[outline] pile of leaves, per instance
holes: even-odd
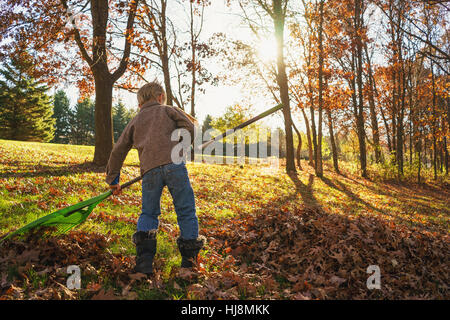
[[[30,234],[23,240],[7,240],[0,245],[0,299],[112,299],[117,298],[112,288],[106,288],[96,281],[100,277],[108,277],[112,283],[122,283],[125,287],[133,276],[131,270],[133,263],[131,258],[112,253],[107,247],[117,239],[113,236],[94,233],[78,232],[74,231],[69,234],[57,237],[42,237],[42,231]],[[82,285],[87,290],[68,290],[67,285],[67,280],[70,275],[67,267],[71,265],[77,265],[83,272]]]
[[[170,289],[183,293],[183,297],[189,299],[435,299],[448,299],[448,268],[449,262],[448,235],[416,230],[372,217],[346,217],[338,215],[330,215],[313,208],[304,208],[293,211],[268,208],[263,211],[223,221],[204,231],[208,239],[205,253],[199,257],[199,264],[195,272],[182,269],[170,275]],[[44,238],[33,233],[23,240],[7,240],[0,248],[0,299],[138,299],[134,284],[143,283],[147,288],[154,287],[167,291],[168,287],[160,278],[160,273],[150,278],[131,272],[135,257],[112,253],[108,248],[117,240],[109,235],[73,231],[66,235],[55,238]],[[65,286],[68,277],[67,266],[75,264],[83,270],[82,290],[70,290]],[[367,267],[375,264],[381,269],[381,288],[369,290],[367,286]],[[162,269],[161,261],[155,260],[155,270]],[[112,286],[105,286],[105,278]]]
[[[234,219],[211,230],[209,234],[211,241],[220,246],[223,254],[232,256],[238,268],[221,275],[233,280],[237,299],[244,293],[248,299],[252,296],[260,298],[309,299],[448,299],[449,267],[449,256],[448,235],[416,230],[368,216],[350,217],[339,215],[330,215],[313,208],[303,208],[292,212],[271,208],[264,211]],[[367,281],[370,275],[366,271],[370,265],[377,265],[381,272],[381,288],[368,290]],[[203,298],[214,297],[211,292],[199,290]]]

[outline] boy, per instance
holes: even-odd
[[[137,223],[137,230],[133,235],[132,239],[137,252],[135,272],[153,274],[153,259],[156,252],[156,234],[159,224],[158,217],[161,213],[160,208],[160,199],[164,186],[168,187],[172,197],[181,234],[177,240],[177,244],[182,257],[181,267],[190,269],[197,260],[197,255],[204,244],[205,238],[198,235],[198,220],[196,214],[194,194],[189,179],[187,170],[184,163],[174,164],[171,158],[172,148],[180,142],[171,140],[172,132],[178,128],[183,128],[188,130],[191,136],[191,144],[194,139],[194,118],[191,118],[179,108],[165,105],[166,101],[165,91],[160,84],[155,81],[145,85],[138,91],[137,96],[140,110],[126,127],[112,150],[106,170],[106,180],[115,195],[119,195],[121,191],[119,183],[120,170],[128,152],[134,146],[138,150],[142,180],[142,212]]]

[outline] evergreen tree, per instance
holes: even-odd
[[[205,118],[202,125],[202,134],[205,135],[205,132],[210,129],[212,129],[212,124],[213,120],[212,116],[208,114]],[[206,138],[206,140],[211,139],[210,134],[208,134]]]
[[[70,119],[71,127],[71,143],[81,145],[93,145],[95,142],[95,133],[94,112],[95,104],[90,98],[86,98],[75,105],[74,109],[71,113]]]
[[[55,120],[55,131],[54,138],[51,142],[69,144],[71,125],[71,116],[70,103],[68,98],[66,94],[63,90],[58,90],[54,96],[53,111],[54,111],[53,116]]]
[[[52,117],[53,112],[52,99],[46,94],[48,88],[30,75],[34,65],[22,55],[22,60],[11,58],[5,63],[0,71],[0,138],[15,140],[34,141],[38,141],[47,142],[53,140],[55,120]]]
[[[126,108],[122,101],[119,101],[118,104],[114,105],[113,108],[113,123],[114,137],[114,141],[117,141],[125,127],[131,120],[135,115],[136,113],[135,111],[131,111]]]

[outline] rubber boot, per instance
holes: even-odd
[[[153,259],[156,253],[156,246],[157,242],[156,237],[156,230],[151,230],[146,232],[142,231],[139,231],[133,234],[132,240],[136,247],[137,256],[136,257],[136,265],[134,271],[138,273],[143,273],[149,275],[153,273],[153,269],[152,265],[153,263]]]
[[[185,240],[181,238],[177,238],[177,244],[182,257],[181,268],[192,268],[194,264],[197,264],[197,259],[199,251],[202,249],[205,243],[206,239],[204,236],[200,236],[196,239]]]

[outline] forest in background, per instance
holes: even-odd
[[[134,91],[152,75],[160,75],[168,95],[168,102],[196,116],[196,97],[206,90],[205,84],[226,84],[247,88],[248,97],[263,96],[277,103],[283,103],[283,145],[286,155],[286,170],[291,173],[301,168],[300,158],[307,159],[318,176],[322,176],[324,159],[331,158],[335,171],[339,172],[339,160],[357,161],[362,178],[367,177],[368,166],[383,167],[398,178],[414,175],[420,183],[423,171],[431,169],[434,180],[443,174],[448,175],[449,102],[448,89],[449,53],[448,4],[444,1],[356,0],[333,1],[245,0],[228,3],[229,12],[238,14],[243,26],[252,32],[252,37],[237,39],[222,33],[216,33],[208,38],[203,37],[205,16],[212,4],[205,1],[176,1],[169,4],[168,0],[120,1],[109,4],[105,1],[93,2],[56,0],[47,2],[6,2],[1,14],[1,49],[3,70],[7,72],[10,63],[25,66],[22,71],[35,81],[54,87],[63,80],[78,84],[82,100],[96,93],[90,111],[79,111],[79,117],[91,111],[94,119],[86,122],[89,137],[73,128],[73,138],[61,142],[95,144],[94,164],[104,165],[122,124],[112,108],[113,89]],[[7,78],[3,71],[2,90],[1,132],[16,129],[20,120],[8,114],[19,101],[13,92],[19,78]],[[39,107],[44,120],[34,126],[42,131],[34,137],[48,141],[48,135],[41,133],[51,127],[48,108]],[[252,108],[244,96],[237,109],[247,110]],[[212,61],[219,64],[221,70],[214,72],[207,69]],[[185,10],[183,23],[174,8]],[[19,137],[9,134],[11,139],[32,139],[25,136]],[[55,113],[57,123],[65,122]],[[39,104],[49,103],[44,96]],[[30,93],[23,99],[33,99]],[[57,132],[55,142],[61,134]]]

